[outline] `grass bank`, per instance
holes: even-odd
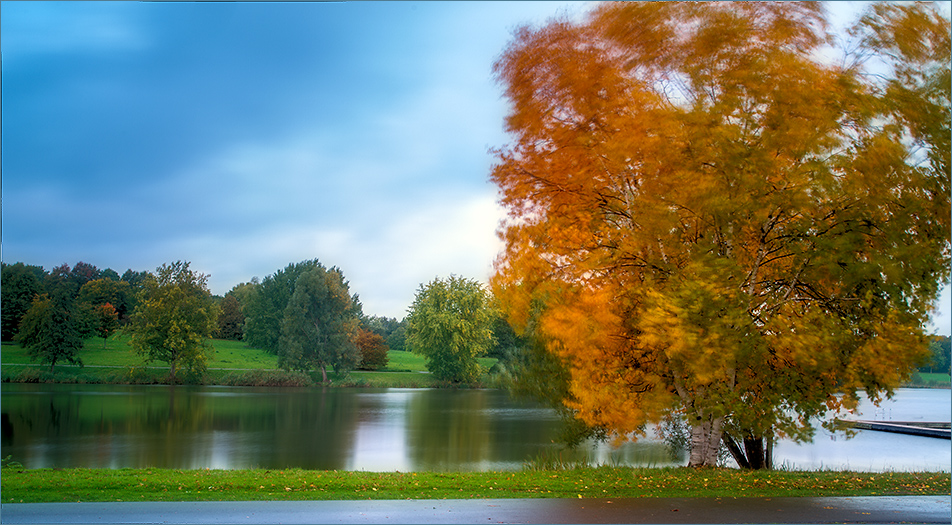
[[[252,501],[403,499],[698,497],[733,497],[950,495],[950,473],[889,473],[758,471],[676,468],[657,469],[602,467],[555,471],[547,470],[528,470],[509,472],[435,473],[371,472],[284,470],[61,469],[20,470],[10,466],[2,471],[2,499],[4,503],[138,501]]]
[[[947,389],[952,388],[952,375],[945,373],[938,373],[916,372],[910,380],[905,386],[927,388],[942,388]]]
[[[128,344],[128,337],[119,334],[107,339],[105,346],[101,338],[88,339],[79,355],[83,362],[83,367],[58,363],[51,373],[49,367],[34,363],[25,349],[16,344],[3,343],[0,353],[0,381],[28,383],[125,384],[167,384],[169,368],[161,363],[145,364],[142,357],[134,352]],[[313,386],[320,383],[320,372],[302,373],[279,370],[277,356],[249,347],[238,341],[212,340],[213,351],[209,357],[206,373],[199,377],[180,371],[177,380],[190,384],[238,386]],[[424,357],[408,352],[390,351],[388,367],[377,371],[354,371],[339,375],[329,370],[330,386],[349,387],[426,388],[451,386],[437,380],[427,373]],[[482,358],[478,361],[487,371],[497,360],[492,358]],[[488,386],[492,379],[485,374],[478,384],[462,386],[476,387]]]

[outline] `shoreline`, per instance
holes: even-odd
[[[456,384],[441,382],[434,379],[425,371],[357,370],[342,374],[329,372],[330,383],[322,384],[317,378],[319,372],[308,373],[266,368],[216,368],[208,368],[202,379],[190,378],[184,373],[175,384],[185,386],[302,387],[361,388],[498,388],[492,376],[485,373],[480,383]],[[133,385],[171,385],[166,375],[170,367],[157,366],[57,365],[54,373],[50,373],[46,366],[34,363],[5,363],[0,366],[0,383],[13,383]],[[909,382],[896,388],[906,388],[952,390],[952,382],[931,381],[927,382]]]

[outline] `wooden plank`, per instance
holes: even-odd
[[[857,420],[839,420],[844,424],[849,427],[857,429],[880,431],[946,439],[952,439],[952,431],[950,431],[950,424],[942,422],[926,422],[922,423],[902,422],[889,422]]]

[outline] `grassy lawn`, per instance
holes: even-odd
[[[277,357],[261,350],[250,348],[238,341],[212,340],[213,350],[208,363],[208,369],[277,369]],[[91,338],[85,341],[83,349],[79,355],[85,366],[132,367],[143,367],[143,357],[137,354],[128,343],[129,337],[118,333],[107,340],[105,350],[102,338]],[[34,364],[26,350],[16,343],[3,343],[2,348],[2,364]],[[154,366],[162,366],[165,364],[157,361]]]
[[[136,353],[128,343],[128,336],[117,334],[107,340],[105,349],[101,337],[87,340],[80,355],[84,368],[58,363],[52,376],[47,365],[42,367],[32,361],[26,350],[15,343],[3,344],[0,350],[1,375],[4,381],[147,384],[164,383],[168,368],[165,363],[157,362],[146,365],[142,357]],[[278,386],[300,386],[319,381],[319,372],[305,374],[278,372],[278,357],[264,351],[248,347],[240,341],[212,340],[213,350],[207,365],[208,372],[202,382],[209,384]],[[445,386],[428,375],[423,355],[391,350],[387,367],[378,371],[354,371],[341,377],[329,371],[329,377],[333,386],[426,388]],[[496,358],[478,358],[479,363],[487,370],[496,362]]]
[[[2,502],[125,501],[195,501],[421,499],[524,498],[736,497],[918,495],[950,495],[950,473],[889,473],[754,471],[676,468],[655,469],[602,467],[567,470],[528,470],[508,472],[438,473],[369,472],[285,470],[49,469],[24,470],[8,467],[2,471]]]
[[[952,385],[952,375],[945,373],[927,373],[922,372],[915,374],[911,382],[910,381],[911,386],[950,388]]]
[[[399,351],[392,351],[388,353],[388,365],[380,371],[405,372],[426,372],[425,359],[420,355],[409,352]]]

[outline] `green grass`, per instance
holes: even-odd
[[[155,362],[147,365],[128,343],[129,337],[120,333],[109,338],[104,349],[102,338],[92,338],[86,341],[83,349],[79,355],[84,364],[82,368],[61,363],[55,367],[54,373],[50,374],[48,365],[42,367],[32,361],[26,349],[14,343],[4,343],[0,352],[0,380],[7,382],[34,382],[126,384],[159,384],[167,382],[168,368],[165,363]],[[211,340],[214,349],[207,364],[207,374],[200,379],[183,377],[187,382],[242,386],[310,386],[320,382],[320,373],[301,374],[278,371],[278,356],[250,347],[239,341]],[[331,386],[425,388],[452,386],[436,380],[428,374],[423,356],[404,351],[390,351],[388,367],[374,372],[356,371],[340,376],[329,370]],[[496,362],[496,358],[478,358],[479,363],[487,370]],[[479,386],[488,382],[488,376],[482,382]]]
[[[403,351],[392,351],[388,353],[388,365],[380,371],[409,372],[426,372],[425,360],[422,355],[412,353]]]
[[[247,347],[240,341],[211,340],[214,350],[211,354],[208,364],[208,369],[277,369],[277,357],[264,351]],[[83,350],[78,354],[85,366],[97,367],[101,366],[118,367],[143,367],[143,357],[137,354],[128,343],[129,337],[123,334],[115,334],[106,341],[107,348],[103,350],[103,340],[99,338],[91,338],[85,341]],[[34,364],[26,350],[16,343],[3,343],[2,348],[2,364]],[[164,364],[156,362],[154,366],[161,366]]]
[[[52,469],[21,470],[10,466],[2,471],[2,502],[197,501],[419,499],[521,498],[729,497],[950,495],[950,473],[887,473],[758,471],[676,468],[657,469],[601,467],[558,471],[528,470],[509,472],[434,473],[369,472],[285,470]]]
[[[937,388],[948,388],[952,387],[952,376],[947,373],[931,373],[917,372],[913,377],[909,383],[910,386]]]

